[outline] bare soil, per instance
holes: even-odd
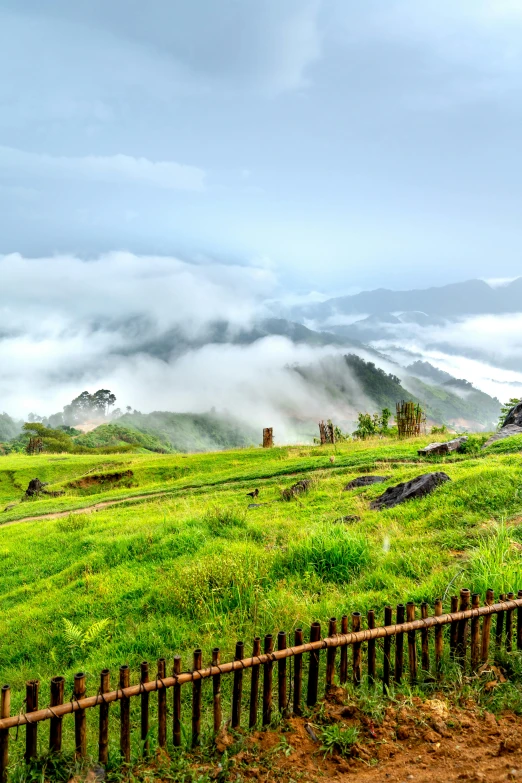
[[[68,483],[66,487],[78,489],[88,489],[94,486],[105,484],[114,484],[122,481],[125,479],[130,479],[135,475],[131,469],[123,472],[116,472],[104,474],[93,474],[87,475],[77,480]]]
[[[386,708],[384,720],[378,726],[354,705],[336,704],[335,697],[319,711],[315,719],[291,718],[280,730],[258,732],[248,739],[246,748],[234,756],[229,781],[246,780],[269,782],[273,780],[339,782],[355,780],[366,783],[395,782],[462,781],[495,783],[501,781],[522,779],[522,717],[508,712],[496,718],[493,714],[481,711],[473,702],[459,709],[441,699],[422,700],[416,697],[398,702]],[[328,753],[321,746],[322,727],[338,722],[342,727],[357,726],[360,732],[358,742],[346,756],[338,750]],[[224,732],[216,744],[223,751],[232,740]]]

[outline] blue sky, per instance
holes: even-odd
[[[338,293],[384,285],[395,288],[434,284],[473,277],[510,277],[520,274],[522,24],[522,3],[517,0],[153,0],[0,0],[0,252],[47,258],[57,252],[88,257],[119,250],[176,257],[190,262],[253,265],[272,271],[287,291]]]

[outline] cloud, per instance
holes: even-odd
[[[147,185],[164,189],[200,191],[204,189],[205,172],[200,168],[184,165],[171,161],[157,161],[120,154],[109,156],[98,156],[90,155],[78,157],[53,156],[45,154],[38,154],[0,145],[0,170],[4,175],[27,176],[34,178],[69,179],[80,179],[92,181],[127,184]]]

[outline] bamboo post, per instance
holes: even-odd
[[[271,448],[273,445],[273,428],[263,428],[263,448]]]
[[[126,696],[122,695],[120,702],[120,752],[123,760],[126,764],[130,763],[131,752],[130,743],[130,698]],[[119,685],[120,689],[128,688],[130,684],[130,671],[128,665],[122,665],[120,668]]]
[[[62,717],[53,717],[50,721],[50,735],[49,748],[52,753],[60,753],[62,745]],[[59,705],[63,704],[65,677],[58,676],[51,679],[50,688],[50,707],[53,708]]]
[[[383,648],[383,694],[387,695],[389,689],[390,683],[391,657],[391,647],[392,637],[387,635],[384,639]],[[386,606],[384,610],[384,626],[388,626],[392,624],[392,609],[390,606]]]
[[[506,614],[505,639],[506,651],[511,653],[512,649],[513,627],[513,609],[508,609],[505,614]],[[513,600],[514,596],[513,591],[507,594],[507,600]]]
[[[496,617],[495,642],[497,649],[500,649],[502,645],[502,641],[504,624],[504,612],[499,612]],[[499,597],[500,602],[503,602],[505,599],[505,594],[501,593]]]
[[[435,668],[436,676],[440,677],[442,668],[443,652],[443,626],[436,626],[435,631]],[[436,617],[441,616],[443,611],[442,600],[441,598],[437,598],[434,607],[434,614]]]
[[[196,747],[200,744],[201,722],[202,685],[202,679],[193,680],[192,689],[192,747]],[[198,648],[193,652],[193,671],[199,671],[202,667],[202,650]]]
[[[273,662],[270,658],[263,666],[263,695],[262,718],[262,725],[264,726],[269,725],[271,721],[272,701],[272,676]],[[264,636],[264,654],[271,655],[273,648],[273,636],[270,634]]]
[[[376,674],[376,643],[374,639],[370,638],[368,642],[368,680],[371,685],[375,684]],[[375,626],[375,614],[374,610],[368,610],[367,617],[368,629],[372,630]]]
[[[173,688],[173,722],[172,726],[173,734],[173,743],[174,747],[181,747],[181,685],[176,683]],[[181,672],[181,656],[174,656],[173,665],[173,674],[176,678]],[[163,747],[166,743],[166,702],[165,700],[164,721],[164,733],[163,746],[160,741],[160,747]]]
[[[109,704],[103,701],[99,708],[99,744],[98,742],[99,751],[98,758],[101,765],[106,765],[108,761],[108,739],[109,717]],[[110,691],[110,673],[108,669],[104,669],[101,673],[100,678],[100,692],[102,695]]]
[[[164,748],[166,746],[167,738],[167,696],[165,687],[158,690],[158,698],[157,702],[158,710],[158,744],[160,748]],[[159,658],[157,661],[157,680],[160,684],[166,678],[166,662],[165,658]]]
[[[517,608],[517,650],[522,650],[522,607]],[[519,599],[522,598],[522,590],[519,590],[517,596]]]
[[[0,783],[7,783],[7,773],[9,761],[9,729],[0,730]],[[1,690],[0,707],[0,718],[10,718],[10,685],[4,685]]]
[[[487,662],[489,655],[490,633],[492,618],[490,614],[483,617],[481,648],[481,659],[483,663]],[[494,591],[490,588],[486,591],[486,605],[488,606],[494,603]]]
[[[296,716],[302,714],[301,706],[302,694],[302,680],[303,658],[302,653],[297,653],[294,658],[294,673],[293,696],[293,712]],[[295,630],[294,637],[294,645],[299,646],[303,644],[304,636],[302,629],[299,628]]]
[[[234,672],[233,685],[232,715],[231,726],[234,730],[240,727],[242,693],[243,681],[243,669],[239,669]],[[244,653],[244,643],[239,641],[236,643],[235,656],[236,661],[242,660]]]
[[[360,685],[362,677],[361,664],[362,659],[361,650],[361,642],[357,642],[352,645],[353,655],[353,679],[354,685]],[[352,632],[358,632],[361,628],[361,612],[352,612]]]
[[[479,617],[471,619],[471,668],[472,672],[476,672],[479,666],[480,658],[480,630]],[[472,595],[472,608],[475,609],[480,607],[480,596],[477,592]]]
[[[148,691],[143,690],[140,699],[140,723],[142,750],[145,757],[149,755],[149,707],[150,695]],[[149,682],[149,666],[148,662],[144,661],[140,665],[140,684],[144,685],[145,683]]]
[[[346,684],[348,677],[348,652],[347,645],[342,645],[340,652],[340,675],[339,673],[340,684],[342,685]],[[348,615],[343,615],[341,619],[341,634],[348,634]]]
[[[455,656],[457,646],[458,630],[458,620],[450,623],[450,655],[453,660]],[[452,596],[451,601],[450,612],[454,613],[458,611],[458,596]]]
[[[26,742],[25,759],[28,764],[32,758],[37,758],[37,734],[38,724],[27,723],[26,728]],[[38,710],[39,680],[31,680],[26,683],[26,712],[30,713]]]
[[[423,672],[429,673],[430,669],[429,641],[428,632],[428,628],[423,628],[421,632],[421,666]],[[428,606],[427,602],[422,602],[421,607],[421,619],[427,619],[428,615]]]
[[[222,718],[221,695],[221,674],[213,675],[213,727],[214,735],[218,734],[221,728]],[[218,667],[220,664],[220,649],[216,647],[212,651],[212,666]],[[252,675],[254,675],[255,669],[252,669]]]
[[[403,634],[401,633],[396,635],[395,656],[395,682],[399,685],[402,679],[403,667],[403,653],[404,641]],[[396,611],[396,624],[403,624],[405,617],[405,606],[402,604],[398,604]]]
[[[411,684],[417,682],[417,660],[416,637],[415,631],[408,631],[408,650],[409,672]],[[416,609],[414,602],[407,602],[407,621],[412,623],[415,619]]]
[[[329,647],[327,650],[326,679],[326,693],[334,686],[335,676],[335,665],[337,648],[333,647]],[[328,636],[333,638],[337,633],[337,620],[333,616],[329,621]]]
[[[469,620],[460,620],[458,623],[457,648],[457,657],[462,667],[465,668],[466,664],[467,650],[467,643]],[[460,600],[459,611],[465,611],[469,609],[471,593],[469,589],[463,588],[460,592]]]
[[[76,758],[85,758],[87,750],[86,729],[86,718],[85,709],[79,709],[74,712],[75,718],[75,752]],[[74,681],[73,697],[76,702],[85,697],[86,690],[85,675],[82,671],[74,675]]]
[[[315,705],[317,701],[318,691],[318,682],[320,658],[319,650],[310,652],[309,660],[308,686],[307,691],[307,706],[311,707]],[[310,642],[315,642],[320,640],[321,636],[321,627],[319,622],[315,622],[311,624],[310,635]]]
[[[283,658],[278,661],[278,710],[283,714],[287,707],[287,658]],[[287,636],[285,631],[279,631],[277,641],[277,646],[278,650],[283,650],[287,648]]]

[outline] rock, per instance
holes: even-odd
[[[355,478],[351,481],[345,486],[343,491],[348,491],[352,490],[356,488],[369,486],[377,483],[381,483],[386,481],[390,476],[372,476],[366,475]]]
[[[390,487],[370,505],[372,509],[392,508],[408,500],[422,497],[434,491],[437,487],[446,482],[451,480],[444,472],[435,472],[422,475],[408,482],[402,483],[394,487]]]
[[[335,519],[334,522],[353,523],[360,521],[360,517],[356,515],[348,515]]]
[[[511,409],[505,419],[501,429],[486,441],[483,447],[484,448],[499,440],[516,435],[522,435],[522,402],[520,402]]]
[[[422,449],[418,450],[418,455],[423,456],[440,455],[444,455],[458,450],[464,443],[468,441],[468,438],[463,436],[446,442],[438,443],[440,442],[433,443]]]
[[[48,491],[44,489],[49,484],[42,482],[37,478],[30,481],[27,489],[25,493],[25,497],[31,497],[41,495],[41,494],[52,497],[58,497],[63,495],[66,493],[63,491]]]
[[[311,480],[301,480],[295,484],[291,487],[284,490],[282,496],[284,500],[289,500],[304,493],[308,492],[311,485]]]

